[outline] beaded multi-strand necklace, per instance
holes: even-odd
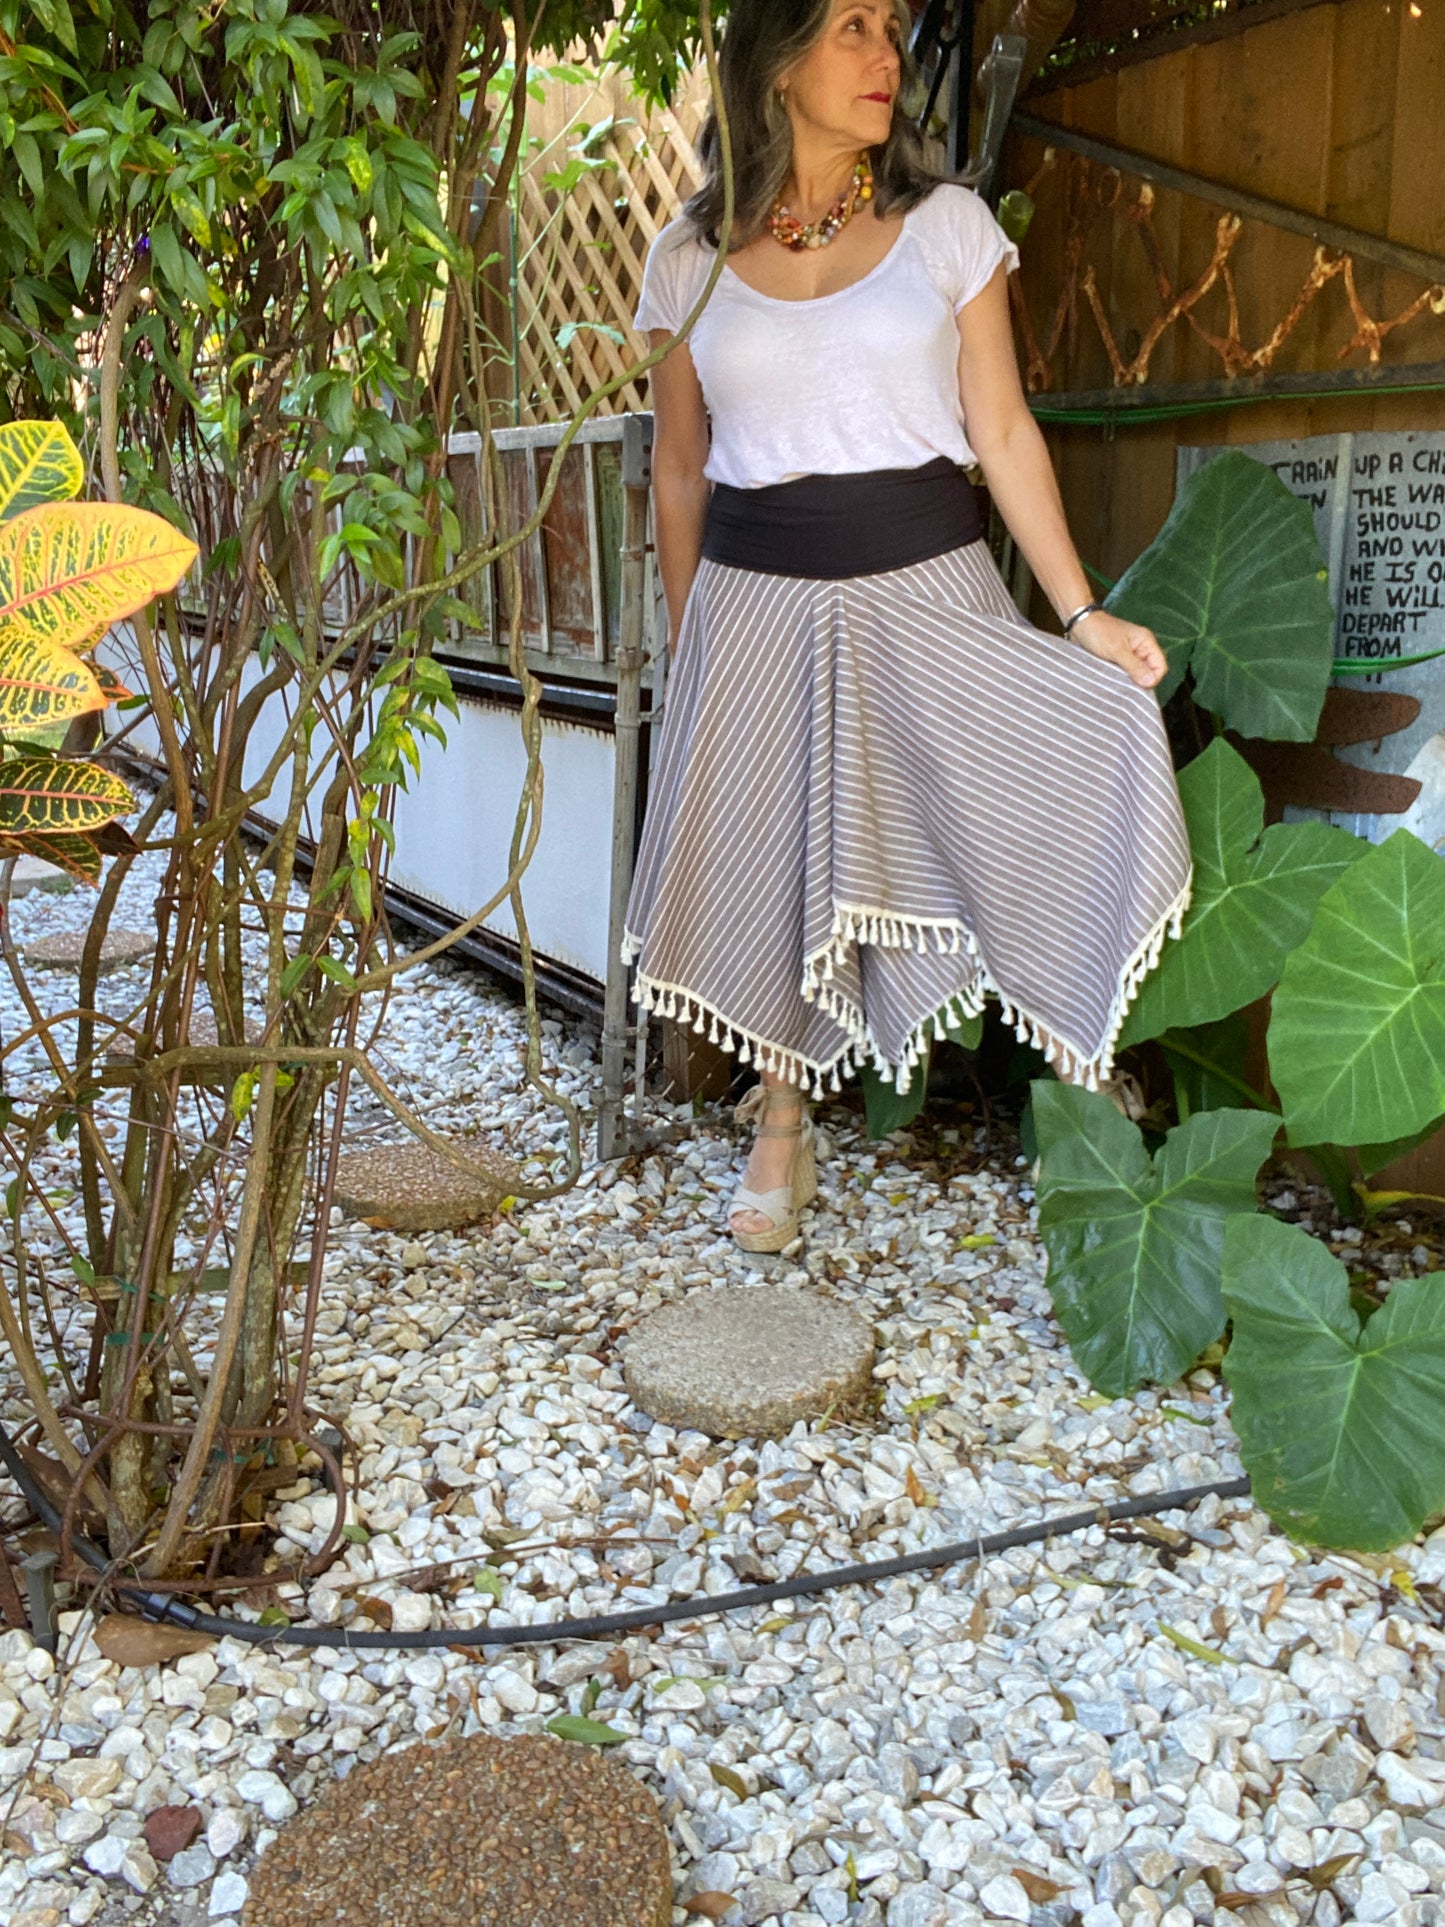
[[[826,246],[850,219],[858,206],[871,200],[873,193],[873,178],[867,155],[862,155],[856,163],[848,187],[816,222],[804,223],[788,211],[781,199],[774,203],[768,218],[769,231],[777,241],[795,251]]]

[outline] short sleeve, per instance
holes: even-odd
[[[984,289],[1002,259],[1008,273],[1019,266],[1019,252],[981,196],[973,189],[957,183],[944,183],[931,198],[941,203],[937,234],[945,287],[955,314]]]
[[[688,223],[679,217],[659,231],[646,256],[640,293],[633,324],[640,334],[656,328],[676,332],[692,307],[699,283],[696,271],[701,251]]]

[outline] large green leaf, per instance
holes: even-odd
[[[1041,1161],[1037,1192],[1040,1233],[1049,1257],[1048,1280],[1056,1312],[1078,1363],[1101,1392],[1126,1396],[1147,1380],[1172,1383],[1223,1330],[1225,1318],[1218,1276],[1224,1226],[1230,1215],[1256,1209],[1255,1175],[1270,1149],[1279,1119],[1270,1112],[1218,1109],[1200,1113],[1171,1132],[1152,1160],[1137,1125],[1124,1117],[1108,1096],[1040,1078],[1031,1085],[1033,1117]]]
[[[1194,868],[1193,895],[1178,938],[1166,942],[1157,966],[1145,980],[1120,1032],[1120,1045],[1143,1041],[1169,1029],[1214,1021],[1265,994],[1275,984],[1288,953],[1305,937],[1321,894],[1371,845],[1343,830],[1312,821],[1264,826],[1264,794],[1254,771],[1223,738],[1217,738],[1179,774],[1179,790],[1189,832]]]
[[[1445,1112],[1445,861],[1412,833],[1400,828],[1357,860],[1321,897],[1307,938],[1289,955],[1272,1003],[1268,1043],[1271,1077],[1281,1099],[1291,1144],[1380,1144],[1406,1137]]]
[[[1435,1117],[1413,1131],[1394,1139],[1376,1143],[1364,1143],[1355,1147],[1362,1175],[1368,1179],[1397,1159],[1408,1154],[1445,1125],[1445,1117]]]
[[[68,432],[59,422],[21,421],[0,425],[0,523],[44,503],[69,500],[78,493],[84,480],[84,465]]]
[[[1181,1121],[1196,1112],[1219,1108],[1238,1107],[1243,1097],[1248,1103],[1250,1088],[1246,1075],[1249,1044],[1249,1028],[1243,1012],[1237,1011],[1213,1023],[1185,1029],[1173,1028],[1160,1034],[1158,1042],[1173,1077]]]
[[[1155,692],[1163,703],[1190,667],[1198,700],[1243,736],[1312,741],[1331,671],[1334,649],[1334,616],[1311,510],[1263,464],[1236,448],[1209,461],[1185,481],[1158,536],[1122,576],[1106,600],[1110,610],[1154,629],[1171,665]]]
[[[1231,1221],[1225,1235],[1223,1289],[1233,1328],[1224,1368],[1232,1394],[1231,1415],[1256,1500],[1286,1532],[1311,1543],[1369,1551],[1385,1551],[1413,1537],[1425,1519],[1445,1506],[1445,1273],[1396,1282],[1383,1306],[1362,1325],[1350,1302],[1346,1267],[1301,1227],[1261,1215]]]
[[[114,817],[135,807],[134,800],[122,780],[97,764],[34,754],[10,757],[0,762],[0,834],[8,836],[85,834],[100,828]]]

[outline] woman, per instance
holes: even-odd
[[[1070,536],[1046,447],[1021,393],[1004,285],[1018,252],[973,190],[929,173],[911,117],[907,0],[734,0],[719,60],[737,187],[730,253],[698,321],[653,370],[655,527],[675,667],[627,921],[626,954],[640,960],[634,996],[756,1062],[762,1080],[737,1111],[760,1127],[728,1222],[744,1250],[782,1250],[816,1187],[806,1092],[869,1060],[904,1088],[938,1019],[977,1012],[988,990],[1063,1078],[1107,1090],[1123,1012],[1190,900],[1190,853],[1155,686],[1167,667],[1155,635],[1097,605]],[[687,321],[714,264],[724,201],[720,139],[712,121],[703,135],[706,182],[650,249],[636,324],[662,345]],[[989,554],[962,467],[974,463],[1064,628],[1062,639],[1022,620]]]

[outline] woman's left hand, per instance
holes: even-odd
[[[1121,666],[1136,684],[1145,689],[1154,687],[1167,673],[1167,659],[1153,632],[1146,626],[1123,619],[1106,610],[1099,610],[1082,617],[1074,626],[1071,636],[1093,655]]]

